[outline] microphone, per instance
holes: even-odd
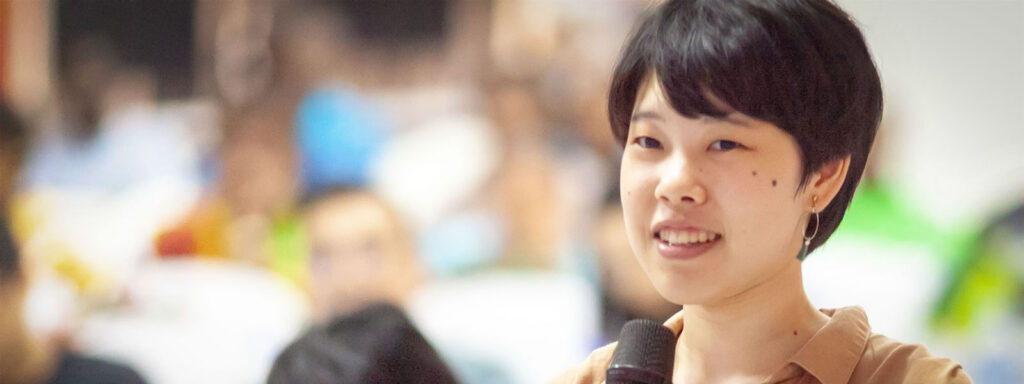
[[[671,384],[674,358],[676,336],[670,329],[657,322],[646,319],[637,319],[626,322],[621,331],[617,347],[613,354],[609,367],[606,372],[606,384]]]

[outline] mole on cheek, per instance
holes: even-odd
[[[758,174],[757,171],[752,171],[752,175],[755,176],[759,175]]]
[[[776,187],[777,184],[777,180],[774,180],[773,178],[772,182],[772,186],[775,187]]]

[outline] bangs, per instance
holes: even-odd
[[[751,13],[756,14],[756,4],[719,4],[714,10],[698,2],[671,2],[664,4],[667,9],[647,17],[627,45],[615,74],[609,99],[609,115],[613,132],[620,144],[625,141],[632,112],[638,92],[649,78],[658,80],[667,98],[677,113],[692,118],[700,116],[723,117],[734,111],[772,123],[789,132],[795,125],[816,95],[813,89],[799,89],[812,82],[795,80],[802,74],[799,68],[822,67],[815,54],[802,52],[797,47],[814,46],[804,41],[786,41],[777,37],[806,34],[779,33],[779,29],[791,30],[799,27],[794,23],[783,23],[765,18],[750,17]]]

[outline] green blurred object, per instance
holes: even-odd
[[[293,214],[287,214],[274,219],[272,223],[271,232],[267,242],[270,257],[268,263],[270,269],[301,287],[306,288],[308,258],[306,252],[306,238],[299,217]]]
[[[949,274],[948,283],[937,300],[931,318],[932,330],[946,333],[968,333],[978,326],[978,319],[1015,307],[1011,303],[1020,301],[1020,285],[1022,280],[1006,262],[1009,258],[991,246],[991,229],[980,231],[967,224],[952,228],[940,228],[909,200],[904,198],[891,186],[883,182],[864,182],[858,190],[841,224],[836,231],[836,236],[856,238],[897,245],[906,244],[925,246]]]
[[[886,183],[877,181],[873,182],[864,181],[858,189],[841,223],[836,232],[836,236],[867,238],[876,241],[901,244],[916,244],[925,245],[947,265],[956,266],[964,255],[963,251],[971,246],[974,233],[968,228],[960,228],[944,229],[927,219],[927,215]]]
[[[1024,204],[998,217],[986,226],[963,253],[963,257],[934,313],[933,325],[936,329],[954,334],[967,335],[985,331],[986,325],[998,323],[1002,319],[1010,318],[1012,323],[1022,323],[1024,319]]]

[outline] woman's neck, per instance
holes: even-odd
[[[803,288],[800,262],[794,260],[769,280],[714,305],[687,305],[684,311],[684,329],[677,342],[674,375],[676,383],[743,382],[759,382],[782,367],[787,359],[795,353],[828,321],[828,317],[813,307],[807,298]]]

